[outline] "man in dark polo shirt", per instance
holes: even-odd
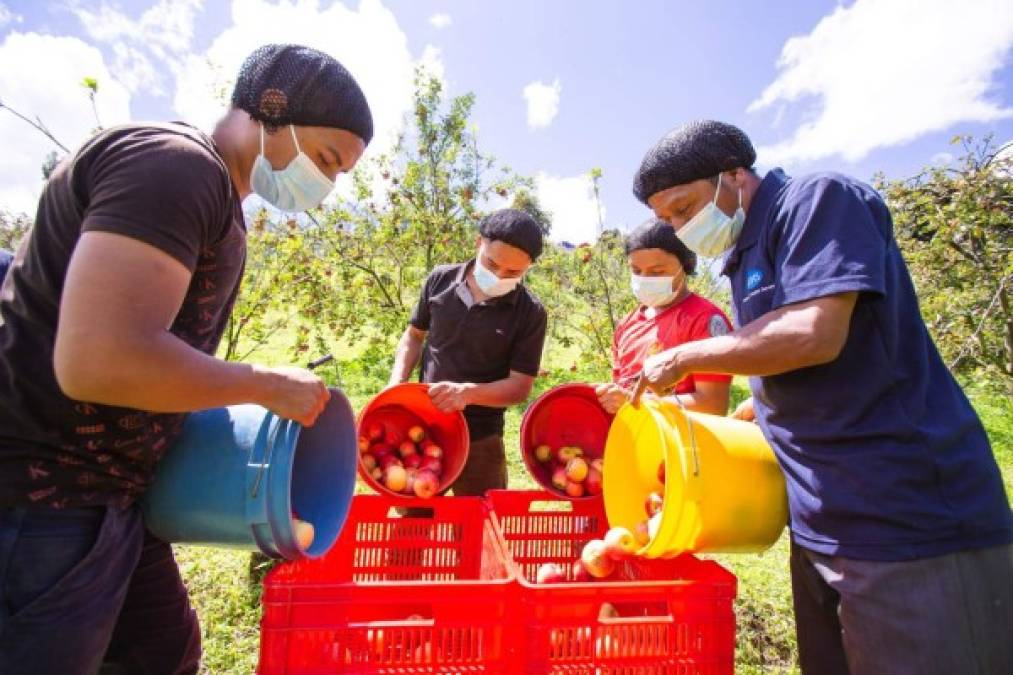
[[[756,419],[775,452],[786,477],[791,518],[791,574],[801,667],[805,674],[984,675],[1013,672],[1013,516],[983,425],[938,353],[920,315],[915,291],[894,236],[889,208],[871,187],[841,174],[823,173],[793,178],[776,168],[761,178],[751,169],[756,155],[746,134],[731,125],[709,121],[690,123],[669,133],[644,157],[633,190],[693,250],[703,256],[725,256],[723,273],[729,278],[737,329],[728,335],[687,343],[647,359],[641,385],[663,391],[694,371],[749,375],[754,397],[736,412],[739,417]]]
[[[55,168],[43,191],[34,224],[0,293],[0,673],[93,674],[99,672],[165,674],[197,673],[201,635],[169,546],[146,533],[137,499],[150,484],[155,465],[178,436],[188,411],[253,402],[306,425],[313,424],[329,397],[322,380],[306,370],[223,362],[213,357],[237,295],[247,249],[240,201],[252,192],[285,211],[314,207],[331,192],[336,175],[353,167],[373,133],[369,106],[350,73],[322,52],[290,45],[270,45],[253,52],[240,71],[230,108],[210,136],[183,124],[137,124],[111,128],[97,135]]]
[[[468,462],[453,487],[454,495],[481,495],[490,489],[501,489],[507,486],[507,468],[503,442],[504,408],[526,400],[539,368],[547,321],[546,312],[536,297],[520,281],[543,249],[543,234],[537,222],[523,210],[507,209],[491,214],[480,223],[476,257],[467,263],[439,266],[428,275],[408,327],[399,344],[390,380],[391,384],[406,382],[422,356],[421,381],[430,383],[429,393],[436,406],[445,411],[464,411],[471,438]]]

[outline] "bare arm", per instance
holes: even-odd
[[[697,380],[695,384],[695,391],[671,396],[665,398],[678,398],[683,406],[692,411],[722,416],[727,414],[730,395],[730,382],[701,381]]]
[[[773,375],[830,362],[837,358],[846,341],[851,317],[857,298],[855,291],[784,306],[768,313],[738,330],[723,336],[686,343],[651,357],[646,361],[634,400],[648,387],[656,391],[664,391],[691,372],[713,372],[757,376]]]
[[[189,346],[168,330],[181,306],[192,276],[185,266],[157,248],[125,236],[103,232],[84,232],[71,258],[61,302],[54,357],[55,374],[63,393],[74,399],[157,412],[186,412],[246,402],[258,403],[285,417],[312,425],[330,395],[318,377],[298,368],[270,368],[222,361]]]
[[[427,332],[409,325],[403,334],[396,349],[395,358],[388,384],[393,385],[407,382],[410,378],[412,373],[419,362]]]

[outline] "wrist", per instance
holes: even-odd
[[[475,403],[475,398],[479,391],[479,385],[474,383],[460,383],[461,389],[461,397],[466,405],[471,405]]]
[[[243,403],[254,403],[270,409],[273,405],[275,386],[275,374],[270,367],[257,364],[244,367],[245,375],[242,379],[240,391],[240,398]]]

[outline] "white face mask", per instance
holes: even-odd
[[[639,302],[648,307],[656,307],[663,306],[674,300],[677,294],[673,287],[676,276],[641,276],[633,274],[631,278],[632,291]]]
[[[739,207],[732,218],[719,209],[716,203],[722,182],[719,174],[717,188],[713,201],[707,204],[676,233],[678,237],[689,249],[702,256],[709,257],[717,257],[732,247],[740,236],[745,217],[745,212],[742,206],[742,198],[741,187],[739,191]]]
[[[327,178],[307,155],[301,151],[292,124],[290,129],[298,154],[284,169],[274,170],[264,154],[264,128],[261,124],[260,141],[261,147],[252,169],[250,178],[251,188],[262,198],[280,210],[290,212],[301,212],[319,205],[334,188],[334,182]]]
[[[491,271],[486,268],[481,262],[480,256],[476,256],[474,267],[474,277],[476,283],[484,294],[493,297],[500,297],[512,291],[522,280],[523,276],[512,278],[501,278]]]

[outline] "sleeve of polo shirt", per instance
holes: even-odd
[[[421,331],[428,332],[431,320],[429,305],[435,275],[435,271],[428,275],[422,287],[421,291],[420,298],[414,309],[410,318],[410,325]]]
[[[775,251],[775,265],[779,279],[774,292],[772,308],[838,294],[857,291],[883,295],[885,291],[885,273],[888,242],[878,226],[870,207],[855,188],[834,177],[816,177],[800,188],[794,205],[788,209]]]
[[[514,343],[510,357],[509,370],[519,372],[534,377],[538,375],[547,325],[547,315],[545,310],[540,304],[535,304],[527,320],[523,322],[518,335]]]

